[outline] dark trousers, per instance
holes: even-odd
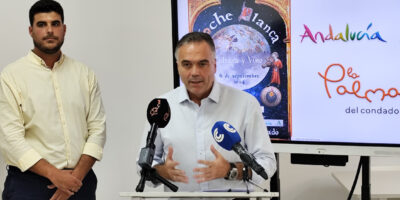
[[[22,172],[17,168],[9,165],[8,174],[4,184],[4,188],[2,196],[3,200],[49,200],[55,192],[57,188],[53,189],[48,189],[47,186],[52,184],[48,179],[29,171]],[[97,180],[96,176],[92,170],[90,170],[82,182],[83,184],[79,191],[69,198],[71,200],[96,200],[95,193],[97,185]]]

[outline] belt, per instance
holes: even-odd
[[[8,165],[7,166],[7,170],[11,172],[18,173],[33,173],[29,171],[22,172],[19,168],[18,168],[14,166]]]
[[[18,173],[28,173],[37,174],[35,173],[34,173],[28,170],[24,172],[23,172],[17,167],[9,165],[7,165],[7,170],[11,172]],[[65,168],[62,170],[74,170],[71,168]]]

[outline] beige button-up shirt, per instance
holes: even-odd
[[[15,166],[24,171],[28,169],[41,159],[45,159],[51,164],[60,169],[67,168],[74,168],[83,153],[99,160],[101,159],[106,138],[105,114],[97,81],[93,72],[86,66],[64,55],[55,64],[53,69],[49,69],[41,58],[29,51],[28,55],[7,66],[0,75],[0,148],[7,164]]]

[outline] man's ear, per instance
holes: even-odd
[[[28,29],[30,35],[32,36],[33,28],[32,26],[29,26]]]
[[[216,72],[216,59],[214,59],[214,75]]]

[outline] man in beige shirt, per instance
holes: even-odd
[[[64,22],[63,10],[60,4],[52,0],[39,0],[31,8],[29,13],[30,23],[29,32],[33,40],[34,48],[27,55],[4,68],[0,75],[0,149],[8,165],[8,172],[3,193],[3,200],[46,199],[83,199],[88,200],[95,199],[95,193],[97,182],[96,176],[91,169],[96,161],[101,159],[106,138],[105,114],[96,78],[93,72],[83,64],[72,59],[63,54],[60,49],[63,43],[66,30]]]

